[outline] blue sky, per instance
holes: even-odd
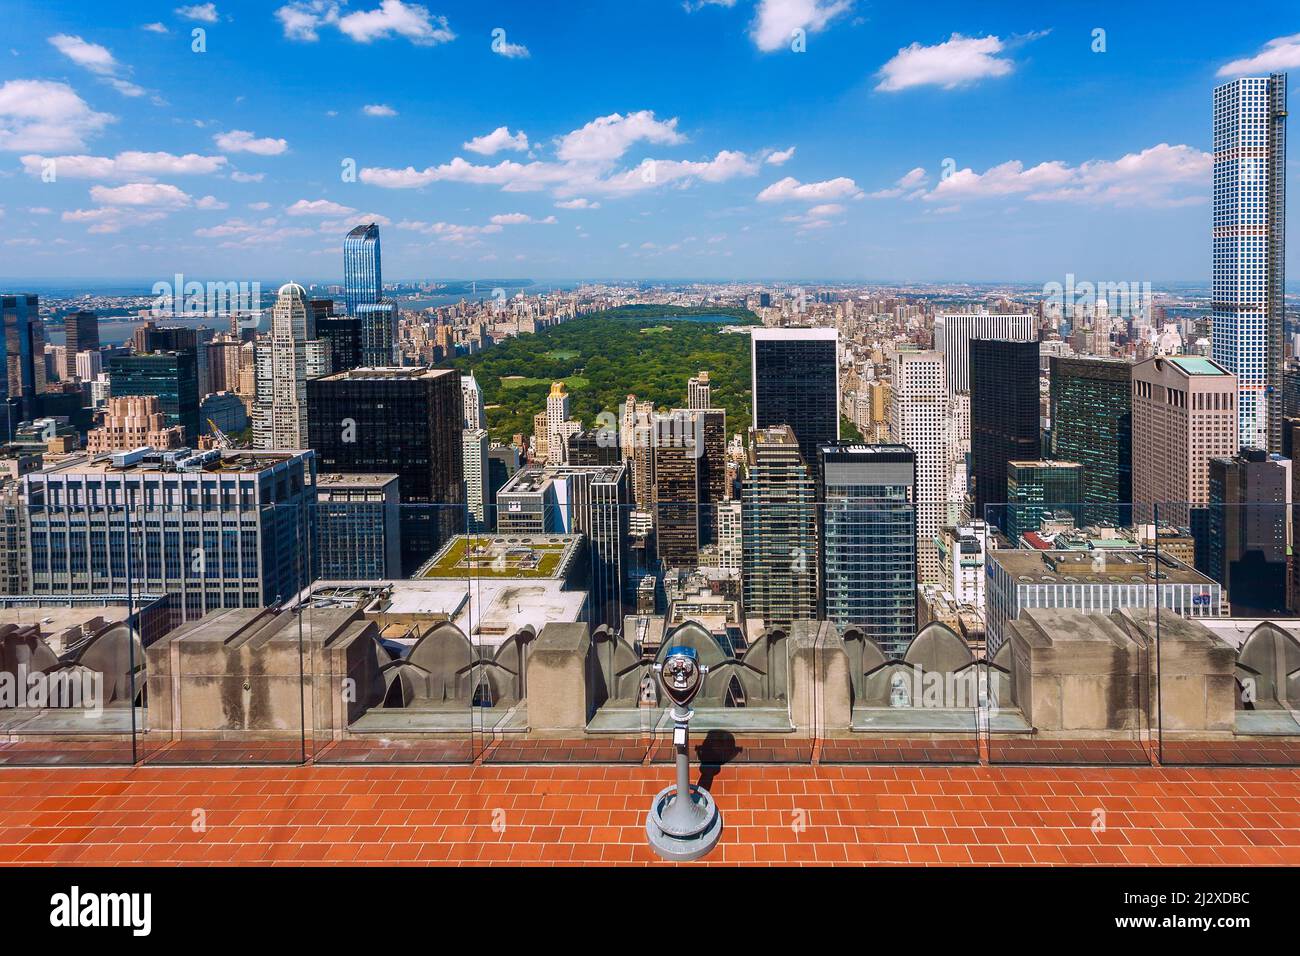
[[[564,3],[367,0],[192,4],[5,0],[8,49],[0,47],[0,276],[97,277],[338,280],[342,235],[355,220],[381,222],[387,277],[677,277],[1063,281],[1066,272],[1091,281],[1205,280],[1209,275],[1210,91],[1234,72],[1300,67],[1300,17],[1278,17],[1280,6],[1241,4],[1274,16],[1214,16],[1212,5],[1176,3],[1007,4],[851,2],[847,0],[594,0]],[[1296,199],[1291,204],[1290,276],[1300,276]]]

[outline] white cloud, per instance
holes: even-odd
[[[209,195],[201,198],[195,202],[196,209],[207,210],[223,210],[228,208],[229,204],[218,199],[214,196]]]
[[[555,203],[556,208],[569,209],[590,209],[592,210],[600,208],[600,203],[589,200],[585,198],[580,197],[569,200],[559,201]]]
[[[218,23],[219,16],[215,3],[208,3],[182,6],[175,9],[175,13],[183,18],[210,23]]]
[[[177,155],[165,152],[125,151],[111,158],[85,155],[46,156],[38,154],[23,155],[20,159],[24,169],[31,176],[40,177],[51,161],[57,177],[79,179],[133,179],[149,182],[154,175],[204,175],[218,172],[228,163],[224,156],[207,156],[196,154]]]
[[[48,38],[48,42],[72,62],[98,76],[125,96],[132,97],[141,96],[146,92],[143,88],[121,76],[125,69],[106,47],[85,40],[79,36],[59,34]]]
[[[90,195],[93,201],[103,206],[123,206],[177,209],[189,206],[193,201],[189,195],[174,185],[154,183],[132,183],[117,187],[95,186],[91,188]]]
[[[998,57],[1008,49],[1010,42],[993,35],[982,37],[966,37],[954,32],[948,41],[932,46],[924,46],[917,42],[899,50],[878,72],[880,81],[875,88],[880,91],[894,92],[918,86],[933,85],[951,89],[989,77],[1000,77],[1012,72],[1014,65],[1011,60]]]
[[[59,34],[48,38],[48,42],[77,65],[101,75],[111,75],[117,71],[119,65],[107,47],[89,42],[78,36]]]
[[[490,219],[490,223],[498,225],[537,224],[553,224],[557,221],[555,216],[548,216],[543,219],[536,219],[525,213],[511,213],[494,215]]]
[[[495,36],[491,45],[492,51],[496,54],[508,58],[530,58],[530,50],[524,45],[510,42],[503,36],[498,40]]]
[[[432,15],[425,6],[400,0],[385,0],[375,9],[344,14],[342,8],[346,5],[335,0],[295,0],[276,9],[275,17],[280,21],[285,38],[311,43],[318,40],[320,27],[331,26],[357,42],[366,43],[392,35],[404,37],[417,45],[431,45],[453,41],[456,37],[445,17]]]
[[[978,174],[969,168],[959,170],[939,182],[925,197],[928,201],[942,202],[993,197],[1020,196],[1033,201],[1068,201],[1130,206],[1170,207],[1204,202],[1212,168],[1212,155],[1188,146],[1162,143],[1136,153],[1129,153],[1117,160],[1092,160],[1073,167],[1061,161],[1044,162],[1028,168],[1018,160],[1007,161]]]
[[[611,162],[623,156],[632,145],[642,141],[673,146],[685,141],[685,137],[677,132],[677,118],[661,121],[656,119],[653,111],[643,110],[625,116],[617,113],[597,118],[561,138],[557,151],[558,158],[565,161],[586,162]]]
[[[685,139],[676,129],[677,119],[659,121],[650,111],[601,117],[557,139],[560,162],[535,160],[526,163],[504,160],[494,165],[478,165],[459,156],[444,164],[417,169],[410,166],[403,169],[374,167],[361,170],[360,181],[386,188],[420,188],[436,182],[456,182],[497,186],[508,193],[552,189],[558,200],[593,194],[626,195],[670,184],[684,187],[695,181],[718,183],[740,176],[755,175],[761,160],[737,151],[721,150],[711,159],[699,161],[659,160],[648,159],[630,168],[615,170],[616,161],[636,142],[679,143]],[[504,126],[465,144],[467,149],[489,154],[503,148],[524,148],[527,140],[522,132],[513,134]]]
[[[928,175],[923,167],[916,167],[903,176],[899,178],[891,188],[878,190],[868,195],[871,199],[884,199],[904,197],[911,199],[916,198],[924,193],[923,185],[928,181]]]
[[[285,37],[289,39],[310,42],[319,40],[318,28],[323,24],[337,25],[339,13],[338,3],[327,0],[309,0],[309,2],[299,2],[291,3],[277,9],[274,14],[281,23]]]
[[[531,191],[562,183],[572,177],[572,171],[564,166],[552,163],[534,162],[523,164],[506,160],[492,166],[475,165],[457,156],[450,162],[437,167],[428,167],[420,172],[409,166],[402,170],[377,168],[363,168],[359,176],[362,182],[387,188],[418,188],[437,181],[458,182],[482,185],[497,185],[508,191]]]
[[[64,83],[38,80],[8,80],[0,88],[0,149],[13,151],[22,150],[63,150],[84,148],[85,139],[99,132],[116,118],[108,114],[94,112],[71,87]]]
[[[94,209],[64,211],[60,219],[65,222],[87,224],[89,234],[105,234],[116,233],[129,226],[145,225],[166,218],[168,211],[123,207],[102,207]]]
[[[255,183],[262,182],[265,176],[265,173],[248,173],[240,171],[235,171],[231,173],[231,180],[238,183]]]
[[[396,228],[438,237],[441,241],[458,243],[479,244],[478,236],[502,232],[503,227],[498,224],[489,224],[481,226],[452,224],[444,222],[427,223],[420,221],[405,220],[397,223]]]
[[[316,215],[343,216],[357,212],[354,208],[346,206],[324,199],[309,201],[305,199],[300,199],[285,209],[286,213],[291,216],[311,216]]]
[[[370,11],[358,11],[339,18],[337,26],[344,33],[358,42],[366,43],[393,35],[401,36],[418,45],[431,45],[455,40],[455,35],[449,28],[446,18],[441,16],[431,16],[427,8],[419,4],[405,3],[400,0],[382,0],[380,7]]]
[[[283,154],[288,148],[287,140],[274,138],[257,138],[252,132],[244,130],[233,130],[223,133],[216,134],[213,138],[218,147],[228,152],[247,152],[266,156]]]
[[[761,0],[749,32],[758,49],[766,53],[790,47],[794,30],[803,30],[805,34],[821,32],[835,18],[852,7],[852,0]]]
[[[803,183],[792,177],[786,177],[767,187],[758,194],[757,199],[762,202],[774,202],[795,200],[815,203],[848,198],[859,199],[863,195],[852,178],[840,177],[826,181],[811,183]]]
[[[201,238],[224,239],[219,245],[223,248],[234,248],[265,245],[279,245],[289,240],[317,236],[317,230],[301,226],[283,226],[273,216],[255,224],[236,217],[218,225],[196,229],[194,235]]]
[[[166,34],[170,32],[166,25],[160,22],[155,22],[142,25],[141,29],[150,32],[161,34]]]
[[[794,156],[797,148],[792,146],[789,149],[781,151],[774,151],[768,154],[764,161],[770,165],[782,165]]]
[[[257,211],[264,211],[270,207],[270,203],[265,201],[260,201],[258,202],[248,203],[247,208]]]
[[[382,104],[370,104],[363,107],[363,111],[366,115],[374,117],[392,117],[398,115],[397,111],[388,105]]]
[[[1261,50],[1253,56],[1230,61],[1217,71],[1217,75],[1222,77],[1239,75],[1249,73],[1263,73],[1293,69],[1300,69],[1300,33],[1275,38],[1267,42]]]
[[[828,228],[836,224],[846,211],[846,207],[837,203],[822,203],[810,207],[803,213],[783,217],[783,221],[797,225],[797,231],[801,233]]]
[[[755,175],[759,164],[741,152],[722,150],[712,160],[700,161],[646,160],[634,168],[587,185],[586,189],[605,194],[625,194],[638,192],[675,182],[682,184],[696,179],[713,183],[724,182],[737,177]]]
[[[521,130],[512,135],[506,126],[500,126],[490,133],[471,139],[463,144],[463,149],[483,155],[492,155],[501,150],[526,151],[529,147],[529,142],[526,134]]]

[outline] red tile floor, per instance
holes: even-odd
[[[308,766],[0,768],[0,864],[515,864],[652,864],[643,829],[646,806],[672,775],[667,765],[475,766],[313,765]],[[725,817],[723,840],[707,862],[723,864],[1300,864],[1300,770],[1260,768],[889,766],[779,766],[733,763],[703,773]]]

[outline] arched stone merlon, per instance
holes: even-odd
[[[467,698],[470,693],[470,671],[477,658],[476,650],[462,631],[454,624],[442,622],[429,629],[415,644],[406,658],[407,663],[420,667],[427,675],[427,693],[416,695],[436,701]]]
[[[65,655],[64,662],[81,666],[103,675],[103,704],[108,705],[129,705],[144,682],[145,666],[144,649],[133,627],[124,622],[120,622],[95,635],[73,654]]]
[[[883,666],[887,662],[887,657],[876,642],[867,632],[865,628],[855,625],[845,629],[842,642],[847,658],[851,679],[852,703],[861,701],[865,694],[865,675]]]
[[[717,641],[709,631],[697,622],[688,620],[677,626],[666,634],[656,657],[656,663],[662,663],[671,648],[684,646],[695,649],[699,664],[710,667],[720,665],[728,660]]]
[[[1239,681],[1252,681],[1253,708],[1258,709],[1300,708],[1300,644],[1290,632],[1270,622],[1262,622],[1251,633],[1243,643],[1237,658],[1236,670]]]
[[[940,622],[931,622],[921,629],[906,649],[903,660],[909,666],[918,667],[924,672],[937,671],[947,673],[953,673],[972,664],[974,658],[967,643],[947,625]]]

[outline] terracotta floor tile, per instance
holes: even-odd
[[[653,863],[642,829],[648,799],[671,779],[663,764],[429,765],[361,760],[300,766],[162,766],[0,767],[0,864],[346,864],[561,865]],[[1009,766],[762,765],[740,761],[709,769],[709,785],[724,816],[724,839],[709,861],[726,865],[923,864],[1300,865],[1300,770],[1257,767],[1099,767]],[[192,827],[200,808],[206,826]]]

